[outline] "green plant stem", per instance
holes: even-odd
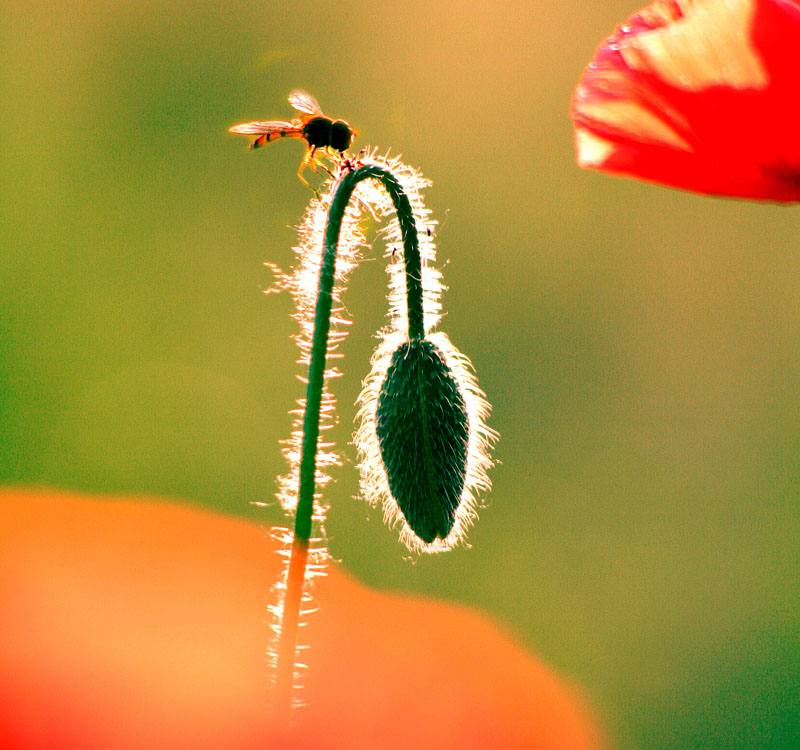
[[[336,256],[343,217],[355,187],[360,181],[373,178],[380,181],[391,197],[401,229],[405,259],[409,339],[424,338],[421,274],[421,259],[415,222],[410,203],[397,179],[388,169],[375,165],[365,165],[349,171],[338,184],[329,209],[319,279],[303,428],[298,501],[296,510],[294,540],[287,578],[284,605],[279,636],[276,684],[276,707],[279,713],[288,716],[290,710],[294,672],[297,633],[314,507],[316,460],[320,415],[330,323]]]

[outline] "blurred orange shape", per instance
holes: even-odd
[[[703,193],[787,202],[800,201],[800,4],[796,0],[657,0],[625,21],[600,47],[584,72],[573,95],[571,108],[578,165],[611,173],[630,176]]]
[[[595,748],[601,745],[598,732],[577,692],[483,617],[459,607],[378,593],[355,582],[335,567],[314,585],[320,610],[309,617],[306,632],[312,648],[301,657],[309,666],[303,696],[309,705],[297,713],[298,727],[288,730],[269,721],[266,654],[268,589],[281,569],[267,530],[195,509],[139,500],[104,500],[64,494],[8,490],[0,493],[0,746],[6,750],[115,748],[247,750],[251,748]]]

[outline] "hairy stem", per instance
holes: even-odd
[[[280,630],[276,684],[276,707],[279,713],[288,716],[291,706],[297,634],[314,508],[316,461],[321,406],[329,331],[336,256],[343,217],[355,187],[360,181],[373,178],[380,181],[391,197],[401,229],[405,259],[409,339],[424,338],[421,274],[421,259],[415,222],[410,203],[398,181],[390,171],[377,165],[365,165],[347,172],[336,188],[328,214],[323,255],[321,260],[303,429],[298,500],[296,511],[294,539],[290,561]]]

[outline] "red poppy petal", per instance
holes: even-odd
[[[596,57],[585,70],[573,96],[571,113],[574,121],[578,165],[706,193],[787,202],[800,201],[800,4],[797,0],[658,0],[635,14],[599,47]]]

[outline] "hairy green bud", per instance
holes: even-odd
[[[437,538],[445,539],[452,529],[465,484],[469,435],[467,408],[454,377],[437,347],[429,340],[413,339],[400,345],[394,353],[379,395],[376,417],[376,430],[390,489],[407,523],[419,538],[429,545]]]

